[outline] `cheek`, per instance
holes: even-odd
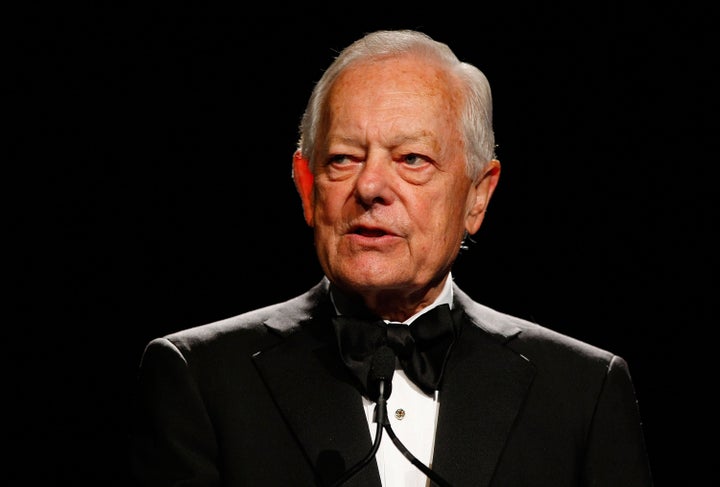
[[[457,248],[459,249],[460,244],[465,235],[466,221],[468,213],[468,209],[466,203],[465,198],[459,199],[456,198],[449,202],[446,211],[443,215],[442,220],[439,224],[442,225],[443,239],[444,245],[451,247],[453,251]],[[458,191],[462,190],[458,187]]]
[[[316,232],[316,240],[320,239],[328,243],[338,238],[348,218],[347,212],[350,211],[346,204],[348,196],[344,188],[334,184],[327,185],[318,185],[316,195],[314,209],[314,220]]]
[[[438,216],[439,223],[444,224],[447,229],[455,228],[459,225],[462,226],[467,212],[467,198],[465,197],[467,188],[460,186],[455,186],[448,189],[443,195],[439,195],[431,201],[428,211],[431,211]]]
[[[437,197],[424,199],[422,204],[414,208],[414,217],[417,227],[424,236],[423,243],[424,250],[435,249],[458,245],[464,233],[465,207],[459,201],[444,199],[437,194]]]
[[[329,225],[338,218],[339,214],[338,202],[339,198],[328,187],[318,186],[316,191],[314,207],[316,225]]]

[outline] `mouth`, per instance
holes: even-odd
[[[360,235],[366,237],[379,237],[383,236],[387,234],[388,233],[384,231],[379,229],[368,229],[362,228],[364,229],[358,229],[352,232],[353,234]]]
[[[392,236],[395,234],[387,230],[379,227],[357,226],[353,226],[348,233],[352,235],[356,235],[369,238],[377,238],[387,236]]]

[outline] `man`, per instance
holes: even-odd
[[[147,346],[140,368],[140,391],[132,455],[133,475],[141,486],[425,486],[429,478],[441,486],[651,486],[638,408],[626,362],[611,353],[476,303],[452,281],[451,269],[465,238],[479,230],[501,171],[494,153],[490,89],[484,76],[476,67],[458,61],[448,47],[414,31],[379,31],[358,40],[340,54],[315,87],[301,123],[301,136],[293,161],[293,175],[325,278],[308,292],[288,301],[154,340]],[[382,369],[380,356],[391,361],[391,372]],[[383,403],[391,414],[385,421]]]

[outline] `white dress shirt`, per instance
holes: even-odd
[[[421,462],[431,468],[436,427],[439,408],[439,394],[436,390],[433,396],[426,394],[407,378],[402,369],[398,367],[393,375],[392,392],[387,402],[388,418],[392,429],[402,444]],[[377,463],[383,487],[425,487],[430,485],[429,479],[398,450],[387,433],[383,431],[381,442],[375,458]],[[433,303],[404,322],[408,326],[420,315],[438,305],[445,304],[452,306],[452,278],[450,274],[441,293]],[[371,436],[374,442],[377,426],[374,421],[375,403],[363,396],[363,402]]]

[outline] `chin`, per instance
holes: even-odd
[[[412,282],[412,276],[407,275],[407,272],[398,271],[388,266],[375,266],[369,267],[359,265],[344,269],[344,272],[337,273],[338,281],[343,283],[348,287],[358,290],[365,289],[369,290],[374,289],[390,289],[407,286],[409,282]]]

